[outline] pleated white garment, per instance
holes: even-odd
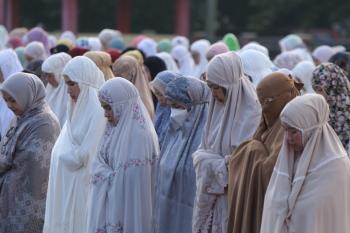
[[[103,110],[98,99],[98,89],[104,82],[104,77],[102,73],[92,61],[88,57],[77,56],[68,62],[62,73],[68,76],[72,81],[77,82],[80,88],[80,94],[75,104],[71,98],[68,105],[68,117],[58,138],[52,152],[45,216],[44,233],[82,233],[86,232],[87,220],[87,202],[89,194],[89,181],[91,162],[96,155],[99,143],[104,131],[106,123]]]

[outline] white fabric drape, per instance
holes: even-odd
[[[208,61],[206,57],[206,53],[210,46],[210,42],[208,40],[202,39],[201,40],[195,41],[191,46],[191,52],[195,52],[199,54],[200,58],[199,64],[196,64],[194,65],[193,76],[197,78],[201,78],[200,77],[206,70],[208,63]]]
[[[68,116],[66,121],[53,149],[51,161],[49,182],[46,205],[44,233],[71,233],[86,232],[87,220],[87,203],[89,192],[89,185],[90,165],[92,160],[96,155],[99,142],[104,132],[106,121],[104,117],[104,112],[100,105],[98,97],[98,89],[104,82],[104,77],[102,73],[92,61],[86,57],[78,56],[68,62],[62,73],[68,76],[71,80],[78,83],[80,89],[80,93],[76,102],[70,99],[68,105]]]
[[[167,69],[167,70],[175,72],[179,72],[179,70],[174,60],[169,53],[165,52],[159,52],[161,53],[157,53],[156,56],[157,56],[163,60],[166,65]]]
[[[315,92],[312,86],[313,71],[314,71],[316,67],[315,66],[313,63],[314,62],[307,61],[303,61],[301,62],[295,66],[292,72],[293,77],[297,79],[302,82],[303,82],[304,85],[302,93],[304,94],[307,93],[313,93]]]
[[[237,146],[242,142],[251,138],[255,132],[261,118],[261,108],[253,84],[244,76],[241,61],[237,54],[229,52],[215,56],[209,64],[207,74],[208,80],[226,89],[226,98],[225,103],[221,103],[212,98],[209,104],[209,108],[207,121],[204,131],[201,144],[198,150],[192,155],[196,172],[196,182],[197,186],[196,197],[194,205],[192,231],[195,233],[199,232],[204,233],[208,232],[215,233],[226,233],[228,218],[227,194],[225,190],[228,177],[226,165],[226,156],[230,155]]]
[[[159,149],[157,137],[152,122],[135,86],[130,82],[122,78],[113,78],[105,83],[99,93],[100,99],[109,104],[112,108],[114,117],[116,117],[118,122],[115,126],[108,122],[98,154],[93,163],[92,169],[91,188],[91,195],[89,201],[88,233],[105,232],[121,232],[144,233],[151,233],[152,229],[153,205],[155,174],[155,168],[159,155]]]
[[[5,80],[13,74],[20,72],[24,69],[23,68],[18,58],[16,53],[11,49],[5,49],[7,50],[0,51],[0,69],[2,73],[3,79]],[[11,110],[7,107],[7,105],[2,96],[0,96],[0,131],[1,137],[5,134],[12,120],[15,116]]]
[[[245,74],[250,76],[252,79],[253,83],[255,87],[258,85],[261,80],[269,74],[272,73],[275,66],[271,60],[264,54],[263,53],[256,50],[251,49],[247,49],[238,53],[241,59],[243,65],[244,71]]]
[[[61,127],[63,126],[66,120],[67,114],[68,97],[67,88],[62,72],[66,64],[71,60],[71,56],[65,53],[59,53],[52,55],[47,59],[46,59],[42,65],[42,71],[48,73],[54,74],[56,80],[58,84],[57,88],[53,86],[49,83],[47,83],[46,90],[46,99],[50,107],[55,114],[59,120]]]
[[[179,68],[179,72],[183,75],[193,75],[194,69],[194,62],[192,57],[190,53],[187,48],[181,45],[177,45],[175,48],[174,46],[171,52],[171,56],[177,61],[177,64]]]
[[[296,98],[287,104],[281,114],[281,121],[289,126],[301,131],[302,135],[303,151],[298,157],[288,146],[286,136],[285,138],[266,193],[265,198],[261,233],[326,233],[331,232],[337,233],[350,232],[350,224],[348,220],[350,216],[350,202],[349,198],[350,192],[350,162],[346,152],[335,132],[328,123],[329,111],[328,104],[322,96],[317,94],[307,94]]]

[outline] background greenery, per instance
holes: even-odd
[[[330,29],[344,36],[350,36],[350,0],[247,0],[243,1],[221,0],[217,0],[218,6],[217,20],[218,22],[217,35],[220,36],[227,32],[232,32],[237,34],[254,31],[260,35],[282,35],[294,31],[308,31],[316,29]],[[175,0],[131,0],[132,30],[133,33],[139,33],[145,31],[152,31],[156,33],[167,34],[174,34]],[[116,7],[117,1],[113,0],[79,0],[79,31],[84,32],[96,32],[106,27],[115,28],[116,16]],[[43,0],[27,1],[23,0],[21,3],[21,22],[24,26],[32,27],[40,24],[50,31],[60,30],[60,25],[61,21],[60,16],[61,7],[60,0]],[[191,0],[191,33],[205,31],[206,7],[206,0]]]

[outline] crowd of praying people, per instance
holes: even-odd
[[[220,40],[213,43],[203,38],[190,43],[189,38],[178,36],[157,41],[150,36],[138,35],[128,42],[120,31],[105,28],[95,37],[80,37],[67,30],[57,37],[40,28],[17,28],[9,32],[0,24],[0,233],[262,233],[350,233],[350,55],[344,46],[321,45],[313,50],[307,47],[302,38],[294,33],[286,36],[279,41],[281,53],[271,60],[268,47],[253,41],[241,46],[235,34],[229,33]]]

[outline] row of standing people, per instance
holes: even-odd
[[[241,60],[235,53],[230,52],[215,57],[208,66],[206,84],[202,81],[172,72],[162,73],[150,84],[160,103],[165,100],[164,113],[168,118],[167,126],[160,132],[158,126],[159,144],[152,122],[152,115],[142,98],[143,91],[121,78],[113,78],[105,83],[103,74],[92,61],[85,57],[77,57],[66,62],[62,71],[69,93],[67,117],[61,131],[58,123],[45,101],[45,88],[38,78],[29,74],[19,73],[6,80],[1,89],[6,103],[18,117],[2,139],[1,183],[2,199],[1,205],[4,232],[39,232],[44,223],[44,232],[186,232],[226,232],[227,227],[235,232],[259,232],[262,220],[262,232],[281,232],[295,229],[313,231],[321,224],[319,220],[338,215],[337,221],[325,222],[323,228],[345,233],[349,229],[344,219],[347,208],[345,199],[347,192],[348,161],[344,148],[348,139],[345,134],[335,134],[328,124],[328,105],[330,106],[330,122],[333,128],[332,122],[346,113],[340,104],[346,103],[346,98],[333,102],[332,95],[347,96],[349,84],[343,71],[337,66],[330,64],[321,64],[315,72],[314,87],[327,98],[328,104],[320,95],[308,95],[294,99],[299,93],[300,86],[287,75],[277,72],[267,75],[258,85],[256,90],[245,74]],[[318,186],[308,184],[321,181],[335,170],[339,172],[332,176],[333,182],[321,183],[323,195],[313,195],[325,208],[308,209],[314,218],[301,218],[299,205],[313,205],[313,200],[297,199],[321,190]],[[289,128],[301,132],[303,150],[294,150],[297,139],[289,139]],[[326,191],[332,191],[331,185],[343,185],[342,192],[331,198]],[[131,68],[119,69],[114,70],[126,77]],[[264,207],[268,210],[262,219],[265,191],[267,195]],[[334,93],[332,86],[336,80],[339,93]],[[50,176],[47,195],[44,181]],[[329,205],[336,207],[333,213],[326,210]],[[275,196],[279,206],[274,206]],[[294,205],[284,205],[286,200]],[[130,82],[136,75],[130,74]],[[300,194],[301,186],[306,192]],[[345,132],[342,124],[339,131]],[[43,217],[46,204],[45,223]],[[292,199],[284,199],[291,194]],[[329,197],[326,203],[324,197]]]

